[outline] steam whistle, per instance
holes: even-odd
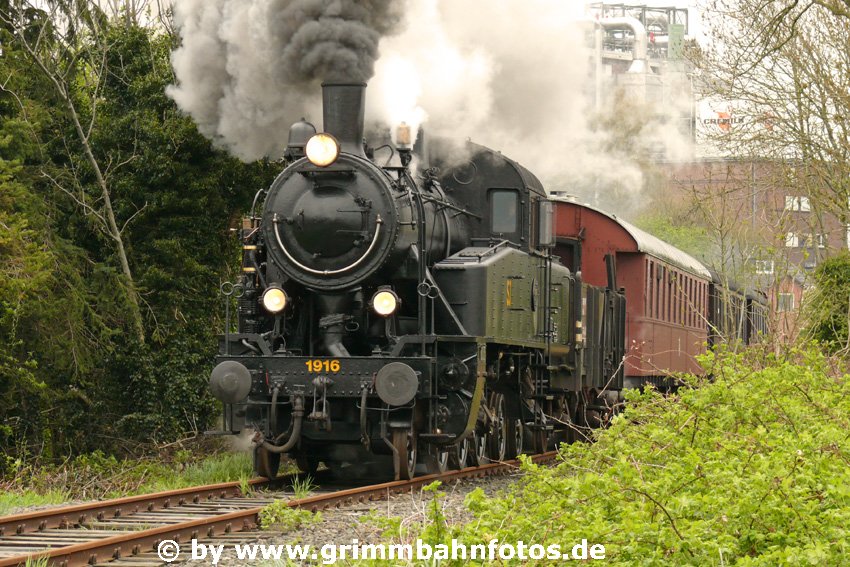
[[[396,129],[396,147],[399,153],[400,160],[403,167],[407,167],[412,159],[412,148],[411,127],[404,122],[401,122]]]

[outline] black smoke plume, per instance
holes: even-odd
[[[401,19],[399,7],[402,3],[397,0],[301,0],[279,3],[282,7],[276,20],[279,24],[279,36],[283,42],[283,59],[292,77],[306,82],[314,79],[336,81],[367,81],[374,73],[374,65],[378,55],[378,45],[382,36],[397,28]]]
[[[171,56],[178,83],[168,88],[168,93],[182,109],[193,117],[202,133],[246,161],[281,155],[285,146],[289,124],[303,116],[319,120],[320,82],[327,81],[367,81],[373,74],[381,38],[400,29],[404,2],[396,0],[176,0],[175,17],[183,43]]]

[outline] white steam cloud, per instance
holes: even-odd
[[[648,153],[663,154],[673,159],[686,157],[692,146],[671,117],[688,110],[686,98],[679,102],[669,98],[654,106],[635,100],[614,101],[619,95],[606,78],[600,114],[595,108],[595,73],[592,45],[593,22],[585,17],[583,3],[558,0],[415,0],[408,3],[407,14],[410,25],[403,33],[384,39],[367,100],[369,114],[392,125],[402,121],[424,126],[426,133],[475,141],[501,151],[535,172],[549,190],[565,190],[620,212],[638,207],[645,178],[640,162]],[[614,108],[626,119],[619,123]]]
[[[594,71],[589,34],[592,30],[581,3],[558,0],[369,0],[178,0],[174,10],[184,43],[172,56],[179,83],[168,92],[197,122],[202,133],[244,160],[282,156],[290,124],[303,116],[319,125],[321,116],[319,82],[341,77],[350,69],[354,79],[369,80],[367,118],[391,126],[404,121],[431,134],[475,141],[503,152],[535,172],[549,189],[565,190],[585,196],[616,195],[616,199],[600,199],[606,206],[616,201],[628,208],[644,185],[639,159],[641,148],[664,148],[668,156],[691,146],[671,122],[634,120],[636,114],[659,117],[663,110],[633,102],[623,124],[594,111]],[[324,52],[316,65],[314,53],[296,46],[306,37],[305,45],[322,45],[339,39],[346,47],[357,47],[357,57],[341,59],[339,51]],[[602,108],[613,108],[612,100],[604,100]],[[349,63],[330,67],[336,58]],[[667,99],[663,111],[676,106]]]

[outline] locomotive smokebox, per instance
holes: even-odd
[[[341,151],[366,158],[363,147],[365,107],[365,83],[323,83],[323,111],[324,131],[335,136],[340,143]]]

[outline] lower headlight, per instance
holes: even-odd
[[[386,317],[393,314],[396,310],[400,301],[397,295],[391,290],[384,289],[376,292],[371,301],[372,308],[378,315]]]
[[[273,314],[277,314],[284,310],[288,302],[288,298],[284,290],[278,287],[270,287],[263,293],[262,300],[262,304],[267,311]]]

